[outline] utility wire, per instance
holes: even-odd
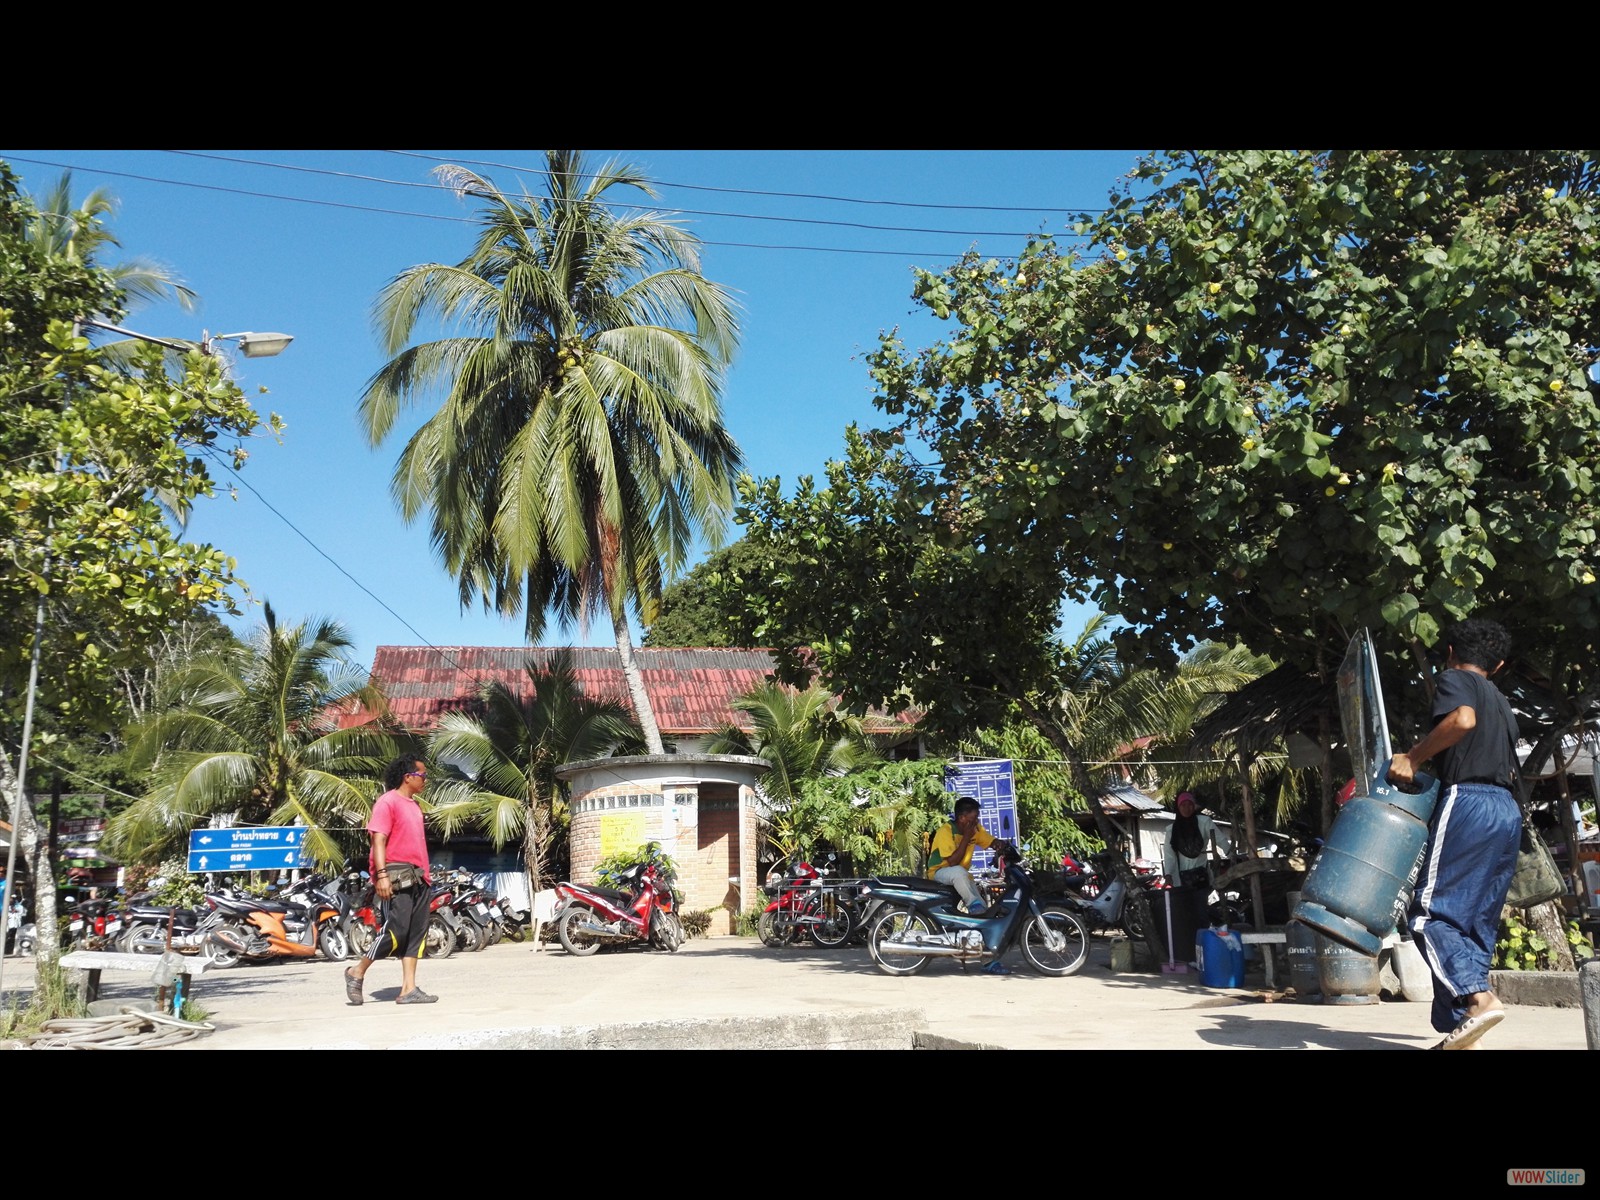
[[[404,210],[172,179],[104,168],[11,155],[9,161],[178,187],[381,215],[407,217],[469,225],[478,224],[475,218]],[[958,259],[963,255],[946,250],[897,250],[733,241],[701,238],[699,243],[710,247],[830,253],[864,256],[925,259]],[[708,215],[791,223],[828,225],[877,232],[893,231],[899,227],[876,226],[865,224],[746,214],[712,213]],[[924,230],[920,232],[945,233],[955,236],[997,236],[1027,238],[1033,233],[1001,233],[986,235],[979,231],[952,231]],[[690,213],[695,210],[673,210]]]
[[[1030,213],[1053,213],[1071,216],[1079,214],[1108,211],[1100,208],[1060,208],[1041,206],[966,205],[874,199],[826,194],[718,187],[652,179],[652,185],[713,193],[816,200],[870,206],[885,206],[932,210]],[[384,153],[442,163],[461,163],[467,165],[492,167],[528,173],[543,173],[544,168],[520,166],[492,161],[461,158],[445,158],[412,151],[385,150]]]
[[[972,237],[1009,237],[1024,238],[1031,235],[1014,231],[964,230],[886,225],[836,220],[695,209],[670,206],[670,212],[681,215],[751,220],[867,230],[873,232],[900,232]],[[256,166],[345,179],[455,193],[457,189],[448,185],[412,182],[304,166],[191,151],[165,151],[170,153],[236,164]],[[611,209],[622,208],[645,210],[653,206],[622,202],[592,201],[595,206]],[[807,197],[828,200],[841,200],[834,197]],[[888,201],[863,203],[894,204]],[[940,208],[945,206],[924,205],[929,208]]]

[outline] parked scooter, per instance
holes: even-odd
[[[995,845],[1004,883],[1000,899],[983,914],[966,915],[954,889],[929,880],[872,880],[863,886],[863,892],[883,902],[869,929],[866,943],[877,969],[893,976],[912,976],[922,971],[933,958],[950,958],[962,964],[998,964],[1007,951],[1017,945],[1031,968],[1047,976],[1062,977],[1078,973],[1089,960],[1089,931],[1071,912],[1060,908],[1042,908],[1034,898],[1033,886],[1013,847],[999,841]]]
[[[310,958],[320,952],[333,962],[349,959],[349,943],[340,925],[340,913],[337,903],[317,890],[328,881],[319,874],[311,874],[285,891],[281,900],[236,899],[222,894],[207,894],[207,902],[215,909],[216,925],[209,932],[202,949],[215,967],[233,966],[243,958],[262,960],[280,957]]]
[[[1089,857],[1093,868],[1095,893],[1091,898],[1082,894],[1089,889],[1052,891],[1040,890],[1038,897],[1041,904],[1051,907],[1063,907],[1069,909],[1092,931],[1120,929],[1136,941],[1144,938],[1143,924],[1139,921],[1137,906],[1129,902],[1128,886],[1110,867],[1112,852],[1102,851]],[[1159,876],[1135,874],[1136,885],[1148,891],[1158,890]]]
[[[659,844],[649,843],[650,858],[622,872],[617,881],[624,886],[614,889],[563,882],[556,889],[562,905],[557,921],[557,935],[565,950],[576,956],[590,956],[606,945],[642,942],[674,953],[686,938],[675,910],[670,884],[659,864]]]

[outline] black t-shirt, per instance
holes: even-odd
[[[1432,716],[1435,725],[1455,709],[1465,706],[1474,709],[1476,725],[1458,743],[1439,754],[1439,778],[1443,785],[1470,782],[1494,783],[1511,789],[1517,770],[1515,748],[1517,733],[1516,717],[1507,700],[1490,681],[1474,672],[1461,669],[1449,669],[1437,677]]]

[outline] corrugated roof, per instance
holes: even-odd
[[[498,682],[518,692],[527,686],[526,666],[547,670],[558,654],[570,654],[578,685],[585,695],[628,704],[627,691],[615,650],[603,647],[431,647],[381,646],[376,649],[371,675],[388,696],[392,713],[402,726],[413,731],[431,730],[443,713],[469,708],[485,683]],[[734,722],[736,717],[728,702],[762,684],[774,668],[771,653],[760,649],[636,649],[635,653],[663,736],[703,735]],[[341,723],[358,724],[362,718],[352,716]]]

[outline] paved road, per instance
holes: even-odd
[[[203,976],[196,983],[196,999],[217,1029],[184,1049],[451,1048],[792,1048],[802,1046],[882,1048],[956,1044],[1026,1049],[1415,1049],[1435,1042],[1424,1005],[1396,1002],[1365,1006],[1333,1006],[1265,998],[1260,990],[1206,990],[1193,975],[1111,974],[1107,946],[1099,943],[1085,972],[1062,980],[1035,975],[1013,954],[1015,974],[997,979],[936,961],[922,976],[896,980],[876,971],[863,950],[769,949],[753,938],[725,937],[690,941],[676,956],[641,950],[610,950],[578,960],[558,949],[503,943],[476,954],[424,961],[418,979],[442,1000],[431,1006],[397,1006],[399,965],[379,962],[368,976],[368,1002],[359,1008],[346,1004],[338,965],[318,960],[248,965]],[[1581,1009],[1522,1006],[1484,1041],[1487,1049],[1585,1049]],[[106,974],[107,998],[147,999],[151,988],[135,976]],[[7,994],[30,977],[13,958],[6,963]]]

